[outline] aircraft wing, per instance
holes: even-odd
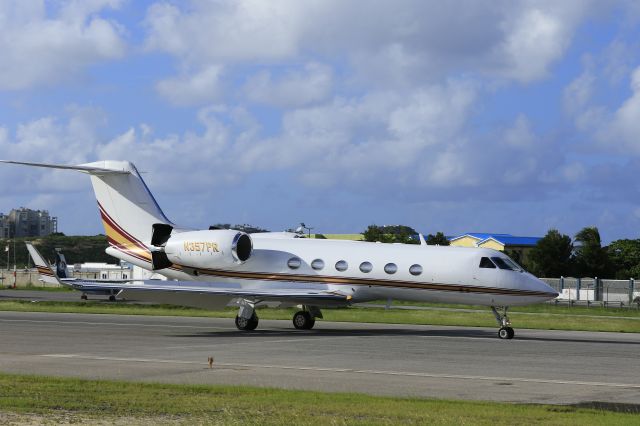
[[[118,283],[108,284],[103,282],[95,283],[80,280],[69,284],[78,290],[87,291],[94,289],[122,289],[118,297],[137,300],[152,301],[162,303],[184,304],[188,306],[196,306],[192,304],[180,303],[181,300],[216,298],[228,299],[241,298],[254,303],[270,301],[275,301],[302,304],[341,306],[346,306],[350,304],[351,298],[350,294],[320,289],[263,288],[244,288],[226,283],[183,281],[143,280],[131,281],[127,284]]]

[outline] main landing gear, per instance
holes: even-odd
[[[303,305],[303,310],[296,313],[293,317],[293,324],[296,329],[309,330],[314,327],[316,318],[323,318],[321,310],[315,306],[311,306]]]
[[[255,303],[247,301],[242,301],[238,303],[240,304],[239,311],[235,319],[235,324],[238,329],[244,331],[251,331],[256,329],[259,323],[259,319],[255,311]],[[314,327],[316,318],[322,318],[322,311],[317,307],[304,305],[303,310],[295,313],[293,317],[293,324],[296,329],[309,330]]]
[[[237,315],[235,319],[235,324],[238,329],[244,331],[251,331],[256,329],[259,323],[259,319],[255,311],[255,303],[245,300],[241,300],[239,303],[239,310]]]
[[[236,326],[239,330],[247,331],[251,331],[256,329],[260,320],[254,311],[250,318],[245,318],[240,315],[236,316],[235,322]]]
[[[511,339],[514,337],[515,333],[508,318],[507,313],[508,307],[499,307],[497,308],[492,306],[491,308],[497,321],[500,328],[498,331],[498,337],[501,339]],[[502,310],[502,314],[498,312],[498,309]]]

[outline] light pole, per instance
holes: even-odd
[[[14,270],[13,274],[14,278],[13,288],[15,289],[17,285],[17,278],[16,251],[16,240],[14,235],[13,244],[13,248]]]

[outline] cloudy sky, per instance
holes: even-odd
[[[373,1],[315,0],[175,1],[91,0],[63,1],[0,1],[0,159],[76,164],[103,159],[128,159],[136,164],[169,218],[183,225],[204,227],[217,222],[248,223],[279,231],[304,221],[320,232],[359,232],[371,224],[407,224],[425,233],[497,232],[537,236],[554,227],[571,236],[584,226],[597,225],[605,241],[640,236],[640,6],[635,1]],[[19,206],[48,210],[59,217],[59,230],[68,234],[103,233],[88,178],[72,172],[35,170],[7,165],[0,167],[0,213]]]

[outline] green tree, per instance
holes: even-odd
[[[435,235],[431,234],[427,235],[426,241],[427,245],[435,245],[446,246],[450,245],[450,242],[445,235],[441,232],[437,232]]]
[[[413,237],[418,234],[413,228],[402,225],[378,226],[374,224],[369,226],[363,233],[364,239],[366,241],[372,242],[395,243],[416,244],[419,242]]]
[[[576,271],[580,276],[584,276],[604,278],[611,275],[610,263],[606,249],[601,246],[601,239],[597,227],[586,227],[576,234],[575,239],[577,243],[575,250]]]
[[[367,227],[367,228],[363,233],[364,240],[370,242],[382,242],[386,243],[391,242],[391,237],[383,233],[383,227],[374,224]]]
[[[561,233],[555,229],[550,229],[547,233],[531,250],[527,267],[535,275],[543,277],[555,277],[571,275],[572,271],[572,259],[573,245],[570,237]]]
[[[640,277],[640,239],[630,240],[632,239],[623,239],[612,242],[606,249],[612,264],[614,274],[616,279],[624,279]]]

